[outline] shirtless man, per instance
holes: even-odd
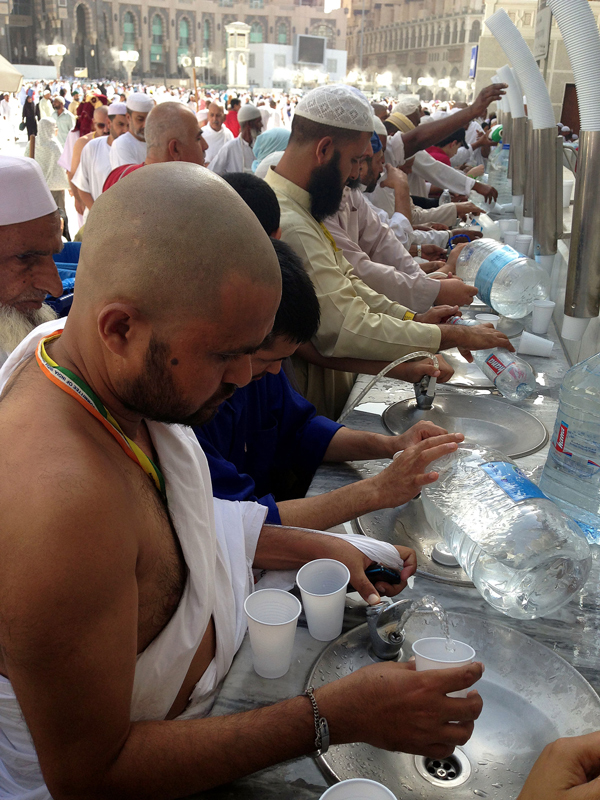
[[[280,297],[279,267],[272,245],[251,211],[225,183],[198,165],[170,163],[146,166],[102,195],[91,210],[79,265],[75,300],[61,336],[39,343],[59,323],[49,323],[30,334],[0,370],[0,668],[1,790],[4,797],[20,797],[35,790],[35,799],[180,798],[314,750],[315,735],[312,705],[304,695],[263,709],[219,718],[192,719],[195,704],[205,715],[245,631],[241,606],[248,591],[248,568],[293,569],[315,558],[330,557],[347,563],[353,584],[371,603],[396,586],[372,586],[363,572],[370,561],[345,537],[264,526],[255,504],[212,502],[205,459],[192,433],[181,424],[205,422],[231,392],[251,379],[251,358],[271,328]],[[450,671],[417,673],[408,664],[376,664],[315,691],[320,713],[328,720],[333,743],[357,741],[441,758],[469,739],[483,703],[477,692],[464,699],[448,698],[447,693],[472,686],[483,674],[479,663]],[[441,436],[413,447],[413,481],[429,481],[428,462],[457,448],[455,436]],[[245,232],[244,257],[220,246],[227,233],[236,228]],[[411,550],[388,548],[407,559],[399,588],[416,567]],[[109,229],[121,244],[112,259],[106,259],[105,234]],[[230,526],[224,516],[244,521]],[[202,253],[194,246],[201,235]]]

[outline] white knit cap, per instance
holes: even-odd
[[[242,105],[237,115],[237,119],[240,124],[256,119],[261,118],[261,114],[259,109],[255,105],[251,103],[247,103]]]
[[[295,115],[308,119],[316,123],[355,131],[373,133],[374,127],[372,108],[362,93],[353,91],[351,87],[344,85],[329,85],[316,88],[307,93],[298,104],[295,111]]]
[[[127,112],[127,108],[125,103],[121,102],[114,102],[107,107],[107,111],[109,116],[118,115],[125,115]]]
[[[34,159],[8,156],[0,156],[0,185],[2,189],[0,193],[0,226],[16,224],[43,217],[57,210],[57,206],[51,194],[42,172],[40,165]]]
[[[148,95],[142,92],[134,92],[127,98],[126,105],[128,110],[140,113],[147,113],[151,111],[155,104],[154,100]]]
[[[387,136],[388,132],[382,120],[378,117],[374,115],[373,122],[374,128],[374,132],[378,134],[378,135],[382,135]]]
[[[400,113],[407,117],[412,114],[421,106],[421,98],[415,95],[402,95],[399,99],[398,103],[393,107],[392,113]]]

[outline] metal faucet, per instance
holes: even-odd
[[[408,617],[407,612],[414,611],[413,602],[407,598],[391,604],[381,603],[367,607],[366,612],[368,627],[372,648],[376,657],[381,660],[392,660],[398,657],[405,638],[403,627]]]
[[[424,375],[414,386],[417,407],[421,410],[429,410],[432,408],[435,396],[437,379],[428,375]]]

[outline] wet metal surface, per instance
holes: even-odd
[[[514,800],[520,791],[524,779],[543,747],[560,736],[573,736],[597,730],[600,726],[600,700],[588,682],[569,664],[550,650],[510,628],[468,615],[449,614],[451,637],[471,644],[486,667],[484,678],[476,686],[484,701],[484,709],[476,725],[474,735],[466,745],[456,750],[455,759],[446,763],[425,759],[406,754],[383,751],[365,744],[351,744],[333,747],[318,761],[328,776],[340,780],[356,777],[365,777],[382,782],[401,800],[438,800],[450,789],[453,800],[472,800],[473,796],[492,797],[496,800]],[[326,648],[309,677],[307,685],[317,686],[348,674],[373,661],[366,626],[360,626],[348,632]],[[411,643],[425,636],[441,636],[439,624],[431,614],[418,613],[409,619],[405,628],[406,640],[398,660],[406,661],[412,653]]]
[[[412,399],[403,400],[388,407],[383,414],[383,421],[389,431],[395,434],[402,434],[419,421],[428,420],[452,432],[463,432],[466,439],[487,447],[498,450],[513,458],[518,458],[535,453],[543,447],[548,440],[548,432],[543,423],[523,409],[515,405],[500,402],[489,397],[454,394],[437,395],[431,411],[421,411]]]

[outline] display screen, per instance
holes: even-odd
[[[297,46],[297,63],[316,64],[323,64],[325,58],[326,38],[313,36],[299,35]]]

